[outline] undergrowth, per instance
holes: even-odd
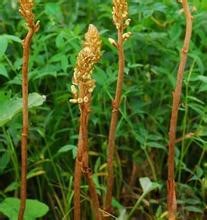
[[[28,143],[28,198],[36,199],[48,205],[49,210],[43,219],[72,219],[74,206],[73,201],[73,194],[74,167],[77,150],[79,119],[79,110],[76,105],[69,102],[72,97],[70,89],[77,54],[81,49],[81,42],[89,24],[93,23],[100,32],[102,40],[102,58],[94,70],[94,78],[96,82],[96,87],[93,94],[88,134],[89,152],[90,160],[89,165],[93,170],[93,178],[99,198],[106,194],[106,168],[109,124],[111,116],[111,103],[115,94],[117,63],[118,58],[116,49],[108,40],[108,36],[116,40],[116,33],[112,20],[112,6],[111,1],[90,0],[82,1],[71,0],[51,1],[36,0],[34,11],[37,20],[41,22],[40,30],[33,38],[29,68],[29,93],[35,92],[46,96],[46,100],[40,104],[35,102],[29,112],[30,117]],[[128,29],[133,34],[124,46],[126,63],[124,71],[125,80],[123,87],[119,121],[117,125],[114,161],[114,186],[112,205],[114,211],[112,215],[118,219],[127,219],[132,211],[137,219],[151,219],[162,220],[167,219],[166,195],[168,134],[172,100],[172,92],[175,87],[178,65],[185,32],[185,20],[180,4],[173,0],[152,1],[128,0],[130,22]],[[205,0],[190,0],[189,4],[193,15],[193,31],[188,58],[184,74],[183,87],[177,127],[177,137],[175,149],[175,173],[177,200],[177,219],[201,220],[206,218],[207,183],[206,159],[207,139],[207,107],[206,103],[207,83],[207,71],[206,67],[207,59],[207,6]],[[17,114],[12,114],[13,103],[17,103],[21,94],[21,77],[22,55],[21,40],[26,35],[25,24],[19,14],[17,1],[2,0],[0,4],[0,136],[0,212],[2,212],[1,205],[6,198],[17,197],[20,187],[20,149],[22,122],[20,108]],[[81,203],[82,219],[93,219],[90,207],[90,200],[87,181],[81,181]],[[6,121],[3,117],[5,112],[13,117]],[[100,198],[101,208],[104,201]]]

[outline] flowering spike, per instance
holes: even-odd
[[[113,21],[117,29],[123,28],[123,30],[126,26],[127,22],[126,22],[128,18],[128,5],[126,0],[113,0],[113,9],[112,13],[113,17]]]
[[[83,45],[83,49],[79,52],[74,70],[74,74],[72,83],[73,83],[72,87],[71,88],[75,100],[78,99],[77,103],[81,104],[81,103],[85,102],[85,103],[89,102],[91,96],[91,92],[92,92],[95,86],[95,80],[92,79],[92,72],[95,64],[99,61],[101,54],[101,42],[100,37],[98,31],[94,25],[90,24],[87,32],[85,35],[85,40]],[[73,102],[74,104],[74,102],[73,98],[71,102]]]
[[[36,33],[38,31],[39,27],[39,22],[38,20],[36,24],[35,21],[35,17],[32,11],[34,4],[33,0],[19,0],[20,2],[20,6],[19,10],[20,14],[24,17],[29,28],[33,29]]]

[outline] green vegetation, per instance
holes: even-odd
[[[94,24],[100,32],[102,41],[102,56],[92,75],[97,82],[93,93],[88,131],[89,162],[101,207],[103,207],[104,197],[106,193],[107,157],[108,136],[112,110],[111,103],[115,93],[118,65],[117,49],[108,41],[108,37],[117,40],[117,31],[112,21],[112,1],[90,0],[47,0],[35,0],[34,12],[40,23],[40,30],[33,36],[29,66],[29,117],[27,193],[28,198],[27,202],[36,210],[26,208],[26,219],[30,220],[46,215],[42,219],[60,220],[73,219],[74,171],[77,148],[80,111],[76,105],[68,101],[73,98],[71,91],[72,79],[77,55],[81,48],[89,24]],[[185,31],[185,18],[181,4],[174,0],[128,0],[130,22],[127,30],[133,33],[124,45],[125,58],[124,81],[119,117],[116,133],[116,142],[114,158],[114,186],[112,204],[114,213],[111,219],[128,220],[133,218],[143,220],[167,220],[167,164],[169,136],[168,135],[172,102],[172,92],[175,88],[176,78]],[[184,77],[181,101],[178,118],[175,152],[175,173],[177,204],[177,220],[199,220],[206,219],[207,187],[207,77],[207,4],[205,0],[188,0],[193,17],[193,30]],[[19,14],[18,0],[1,0],[0,7],[0,218],[4,219],[3,214],[11,219],[16,219],[9,210],[14,210],[16,217],[19,200],[14,199],[19,197],[20,187],[22,118],[21,113],[21,84],[22,50],[21,40],[26,34],[25,22]],[[94,219],[91,211],[87,180],[82,179],[81,184],[81,219]]]

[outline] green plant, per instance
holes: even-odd
[[[139,206],[141,202],[148,193],[158,188],[159,186],[159,184],[154,182],[150,182],[152,181],[147,177],[143,177],[139,179],[141,187],[142,187],[143,192],[142,194],[137,201],[134,206],[131,210],[127,217],[127,220],[130,220],[138,206]]]
[[[93,103],[88,126],[89,165],[93,170],[93,180],[101,203],[101,196],[105,196],[107,172],[106,155],[109,122],[111,118],[109,107],[114,96],[117,79],[116,74],[118,67],[116,54],[117,50],[108,40],[109,35],[116,40],[116,35],[111,18],[111,0],[84,0],[59,0],[35,0],[34,12],[41,23],[41,34],[35,34],[32,40],[29,67],[29,87],[30,93],[44,94],[47,98],[43,105],[39,105],[29,109],[28,164],[27,180],[28,184],[28,197],[37,199],[48,205],[49,210],[43,219],[66,220],[73,219],[74,205],[73,201],[74,191],[74,167],[77,150],[79,118],[79,111],[78,106],[68,102],[70,95],[71,80],[76,62],[76,53],[81,50],[80,42],[88,24],[92,23],[100,28],[103,54],[99,64],[95,66],[93,77],[96,81],[96,88],[93,92]],[[130,0],[128,8],[131,20],[130,30],[133,34],[124,46],[125,60],[124,81],[122,91],[122,96],[116,132],[116,145],[113,163],[114,167],[114,182],[112,203],[113,213],[111,219],[125,220],[143,193],[139,178],[148,177],[153,183],[157,183],[161,186],[147,194],[135,208],[131,218],[167,220],[167,193],[166,189],[168,144],[168,127],[171,110],[171,95],[176,83],[176,77],[185,30],[186,23],[182,7],[174,0]],[[183,80],[183,92],[180,102],[176,136],[175,153],[175,170],[177,205],[177,219],[191,219],[200,220],[206,218],[206,185],[207,109],[206,105],[207,85],[206,51],[207,39],[207,6],[205,0],[190,0],[189,5],[193,13],[193,32]],[[21,101],[21,87],[22,43],[25,33],[25,23],[19,14],[18,9],[19,5],[17,0],[2,0],[0,4],[0,88],[1,92],[0,111],[9,115],[14,110],[19,107]],[[16,113],[0,127],[0,204],[8,197],[18,197],[20,186],[20,157],[22,118],[21,113]],[[86,180],[84,177],[81,181],[81,214],[83,219],[93,219],[94,215],[89,207],[91,199]],[[8,218],[0,210],[0,219]],[[38,99],[43,100],[42,96],[38,95]],[[14,106],[15,98],[19,101]],[[8,110],[4,111],[5,102]],[[0,114],[2,121],[4,117]]]
[[[34,220],[43,216],[49,211],[48,206],[36,200],[27,199],[26,202],[26,206],[24,215],[24,219],[27,220]],[[15,220],[18,218],[18,214],[20,206],[20,200],[16,198],[11,198],[7,197],[0,205],[0,211],[11,220]]]

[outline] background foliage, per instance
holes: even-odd
[[[114,94],[117,69],[117,56],[116,51],[108,41],[108,37],[116,38],[116,31],[112,23],[111,8],[111,1],[91,0],[71,0],[49,1],[36,0],[35,12],[41,23],[40,30],[33,40],[29,79],[30,93],[37,92],[47,97],[44,104],[30,110],[29,154],[28,161],[29,165],[28,182],[29,188],[28,196],[39,200],[47,204],[50,208],[46,219],[71,219],[73,207],[73,172],[76,149],[78,125],[78,107],[68,102],[71,97],[70,88],[76,56],[81,47],[81,43],[88,24],[93,23],[101,32],[103,43],[103,58],[95,70],[94,77],[97,83],[93,98],[93,103],[89,128],[91,165],[94,169],[94,179],[100,195],[105,192],[106,158],[107,139],[111,108],[111,100]],[[126,57],[125,80],[122,102],[120,119],[117,132],[116,177],[113,206],[118,219],[124,219],[133,208],[142,193],[146,194],[141,200],[135,213],[138,219],[166,219],[166,190],[168,129],[172,98],[171,94],[175,84],[176,75],[184,34],[185,22],[180,5],[175,0],[129,0],[129,16],[132,20],[129,30],[133,35],[125,44]],[[194,15],[193,35],[185,75],[182,99],[179,116],[178,129],[178,142],[176,146],[176,173],[178,204],[178,219],[205,219],[205,208],[207,197],[207,164],[206,160],[207,140],[207,66],[207,4],[205,0],[190,0],[190,4]],[[25,25],[18,12],[18,5],[16,0],[1,0],[0,7],[0,103],[1,111],[11,112],[11,105],[6,111],[3,102],[21,97],[21,71],[22,57],[21,41],[26,33]],[[7,197],[17,196],[20,178],[20,156],[21,114],[16,114],[0,127],[0,201]],[[89,199],[87,193],[87,186],[83,181],[82,186],[82,202],[85,219],[92,219],[91,213],[89,209]],[[148,177],[157,187],[151,192],[147,194],[141,177]],[[0,120],[5,116],[1,114]]]

